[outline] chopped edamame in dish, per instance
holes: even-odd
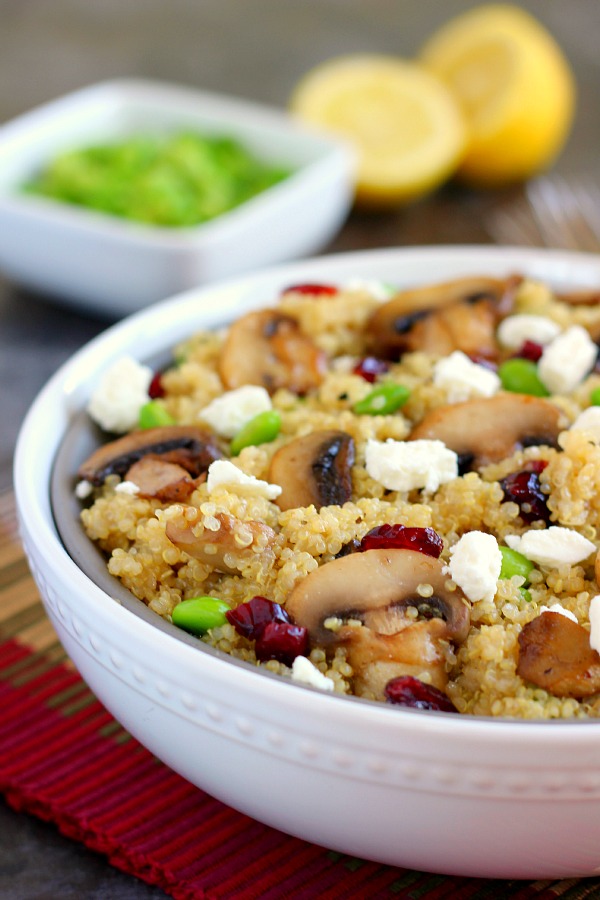
[[[53,159],[23,187],[24,191],[122,218],[162,227],[193,227],[231,210],[289,176],[290,169],[261,159],[237,140],[227,136],[207,135],[186,131],[163,136],[137,135],[112,143],[105,143],[64,152]]]
[[[284,289],[271,307],[247,312],[225,330],[195,334],[173,350],[173,362],[158,373],[132,360],[122,360],[138,388],[119,394],[109,370],[91,398],[89,413],[106,430],[116,431],[79,467],[77,490],[85,532],[106,554],[109,572],[160,616],[234,658],[316,688],[394,705],[472,715],[537,719],[600,717],[600,561],[600,428],[598,352],[600,305],[591,292],[561,293],[519,274],[500,278],[475,276],[405,290],[357,282],[346,285],[297,284]],[[557,357],[564,372],[564,390],[558,389]],[[563,350],[575,341],[579,352],[571,358]]]

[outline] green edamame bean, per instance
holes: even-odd
[[[524,578],[526,583],[528,583],[530,573],[535,567],[533,563],[526,557],[517,551],[505,546],[499,548],[502,555],[502,562],[500,575],[500,579],[509,579],[516,575]]]
[[[537,370],[537,366],[533,361],[521,358],[507,359],[499,366],[498,373],[504,390],[512,392],[542,397],[549,396],[549,392],[539,377]]]
[[[529,590],[528,590],[524,588],[519,588],[520,592],[523,598],[526,602],[532,602],[533,598]]]
[[[175,421],[165,408],[163,404],[156,400],[150,400],[141,407],[139,411],[139,429],[146,429],[175,424]]]
[[[403,385],[392,382],[385,382],[375,388],[361,400],[354,404],[353,408],[353,412],[359,415],[383,415],[390,414],[394,412],[406,403],[410,395],[409,389]]]
[[[234,437],[231,443],[231,452],[232,456],[238,455],[246,446],[254,446],[273,441],[277,436],[280,430],[281,424],[281,418],[279,413],[275,410],[269,410],[258,414],[246,423]]]
[[[590,404],[594,406],[600,406],[600,387],[593,389],[590,393]]]
[[[175,625],[193,634],[200,635],[205,634],[208,630],[225,624],[227,620],[225,614],[230,608],[226,602],[212,596],[202,596],[181,601],[174,609],[172,615],[172,620]]]

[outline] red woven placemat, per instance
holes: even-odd
[[[115,866],[183,900],[229,898],[240,900],[279,900],[285,898],[331,900],[375,898],[405,898],[409,900],[482,900],[486,898],[600,900],[600,879],[533,882],[453,878],[385,866],[340,854],[289,836],[257,822],[215,800],[170,770],[125,732],[89,690],[63,653],[45,616],[17,540],[12,498],[0,497],[0,789],[11,806],[56,824],[61,832],[103,854]]]

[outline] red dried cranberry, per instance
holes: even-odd
[[[543,352],[543,346],[531,340],[525,340],[521,348],[514,356],[518,358],[523,358],[531,361],[537,363],[541,357]]]
[[[458,711],[454,705],[444,692],[411,676],[402,676],[393,679],[386,684],[385,689],[386,698],[389,703],[412,708],[457,713]]]
[[[530,524],[537,520],[543,520],[547,525],[550,521],[550,512],[547,506],[547,496],[541,489],[539,474],[547,465],[547,460],[530,461],[522,471],[511,474],[500,480],[504,495],[504,502],[515,502],[519,507],[520,515],[524,522]]]
[[[332,296],[338,293],[338,288],[332,285],[316,283],[303,283],[293,285],[286,288],[282,293],[293,292],[304,294],[315,295]]]
[[[162,383],[162,372],[156,372],[151,381],[148,390],[149,399],[155,399],[164,397],[166,392]]]
[[[365,535],[361,541],[360,550],[381,549],[409,549],[420,552],[438,559],[443,549],[443,539],[430,527],[407,527],[400,524],[385,524],[374,528]]]
[[[389,369],[389,363],[376,357],[369,356],[360,360],[353,369],[353,373],[360,376],[369,383],[374,383],[378,376],[386,373]]]
[[[256,640],[261,637],[267,625],[274,622],[286,624],[290,623],[289,615],[279,604],[257,595],[250,600],[225,613],[226,617],[240,635],[251,640]]]
[[[308,654],[309,641],[308,632],[305,627],[296,625],[289,622],[271,621],[265,626],[255,644],[255,651],[257,659],[261,661],[276,660],[288,666],[292,665],[294,659],[298,656],[304,656]]]

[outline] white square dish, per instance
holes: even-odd
[[[124,316],[179,291],[267,265],[297,258],[318,251],[338,231],[352,203],[353,154],[347,146],[302,127],[283,112],[243,100],[163,83],[141,80],[114,80],[87,87],[35,109],[0,127],[0,268],[13,280],[58,302],[110,317]],[[37,196],[23,194],[19,189],[28,178],[59,152],[138,133],[167,133],[184,127],[204,133],[232,136],[262,160],[291,168],[294,174],[231,211],[196,227],[175,229],[144,225]]]

